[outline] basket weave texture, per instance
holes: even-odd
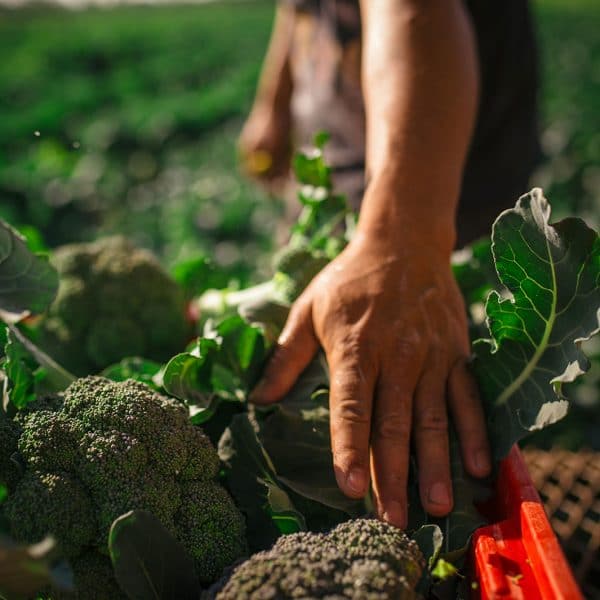
[[[558,449],[548,451],[532,448],[525,448],[523,454],[533,481],[544,504],[546,512],[585,597],[593,600],[600,599],[600,453],[589,450],[574,452]]]

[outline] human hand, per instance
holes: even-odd
[[[452,489],[449,463],[448,414],[449,409],[459,438],[465,467],[470,474],[480,477],[490,473],[490,459],[483,412],[475,383],[468,371],[466,363],[470,352],[464,303],[451,272],[448,254],[423,244],[423,239],[403,239],[400,251],[398,239],[391,241],[359,234],[313,281],[292,307],[288,320],[261,381],[250,398],[254,403],[269,404],[282,398],[311,360],[320,345],[325,350],[330,370],[330,408],[332,448],[335,473],[340,489],[350,497],[364,497],[371,480],[379,517],[402,528],[407,525],[407,484],[410,443],[414,442],[419,471],[419,488],[423,507],[432,515],[443,516],[452,509]]]
[[[290,137],[290,118],[285,109],[281,110],[259,102],[253,108],[243,128],[238,141],[238,148],[241,165],[246,174],[260,181],[270,182],[286,175],[289,169],[291,152]]]

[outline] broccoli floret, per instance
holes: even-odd
[[[51,260],[61,276],[57,296],[40,327],[40,345],[69,370],[78,375],[95,373],[127,356],[139,356],[158,361],[165,361],[184,346],[189,329],[186,319],[183,293],[150,252],[136,248],[122,237],[104,239],[93,243],[67,245],[56,250]]]
[[[89,550],[107,555],[108,533],[114,520],[130,510],[141,509],[151,512],[179,541],[194,559],[199,579],[208,583],[218,578],[224,568],[246,553],[243,519],[227,492],[218,484],[219,460],[216,451],[202,431],[190,422],[187,411],[179,401],[164,397],[145,385],[135,381],[113,382],[98,376],[76,380],[60,397],[38,400],[18,415],[18,424],[22,429],[17,444],[25,465],[25,474],[2,508],[17,541],[37,542],[48,533],[53,533],[65,555],[76,559]]]
[[[62,414],[47,410],[37,410],[22,418],[22,433],[18,442],[18,449],[22,456],[31,468],[38,470],[59,471],[69,471],[74,468],[82,435],[82,431],[79,423]]]
[[[228,600],[250,598],[336,598],[392,600],[419,598],[415,589],[425,565],[425,561],[415,542],[410,540],[403,532],[391,525],[374,519],[355,519],[339,525],[328,534],[308,533],[303,532],[285,536],[279,539],[271,549],[254,555],[235,570],[227,583],[215,597],[219,600]]]
[[[77,556],[85,546],[91,542],[95,534],[96,526],[94,505],[87,491],[76,479],[65,473],[61,474],[28,472],[21,479],[14,490],[8,497],[4,505],[5,514],[11,525],[11,532],[18,541],[29,543],[38,542],[49,533],[55,536],[63,553],[68,557]]]
[[[109,558],[97,552],[90,551],[71,561],[71,565],[74,577],[74,592],[69,592],[54,590],[49,591],[47,595],[51,600],[126,600],[127,596],[122,592],[114,578],[111,562]]]
[[[20,475],[20,470],[17,463],[13,458],[17,451],[17,445],[19,437],[19,431],[15,423],[0,413],[0,485],[4,485],[9,489],[13,487]]]
[[[211,482],[196,481],[184,484],[182,503],[176,518],[178,537],[186,548],[193,548],[192,556],[199,565],[199,570],[203,575],[200,582],[209,583],[217,579],[224,569],[245,553],[246,546],[243,534],[245,527],[243,517],[237,510],[229,494],[218,484]]]

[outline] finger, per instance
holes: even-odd
[[[490,450],[486,430],[485,416],[476,383],[468,368],[466,359],[461,359],[454,364],[449,377],[448,386],[448,401],[460,442],[462,455],[466,470],[475,477],[483,477],[489,474],[491,470]]]
[[[285,326],[270,358],[261,379],[250,395],[249,400],[254,403],[261,404],[268,404],[278,401],[290,390],[299,376],[309,363],[318,349],[318,341],[313,330],[311,303],[300,299],[293,306]]]
[[[451,509],[453,504],[449,460],[448,419],[445,395],[446,382],[445,357],[439,352],[431,352],[427,363],[427,367],[420,380],[415,394],[413,431],[419,475],[419,485],[421,501],[426,511],[435,516],[445,516]]]
[[[403,528],[407,527],[407,485],[409,462],[412,403],[412,395],[416,381],[401,377],[401,370],[395,369],[391,375],[381,375],[376,392],[376,407],[374,411],[371,438],[374,494],[379,517],[398,527]]]
[[[369,366],[369,357],[360,356],[353,350],[341,350],[328,356],[330,371],[330,423],[334,469],[339,487],[347,496],[359,498],[366,494],[369,483],[369,440],[372,404],[375,374]]]

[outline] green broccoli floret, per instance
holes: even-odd
[[[27,407],[18,417],[20,435],[17,444],[26,469],[25,474],[2,507],[11,527],[11,532],[18,541],[36,542],[49,533],[53,534],[64,553],[74,560],[88,552],[107,554],[108,532],[114,520],[130,510],[141,509],[151,512],[179,541],[195,561],[199,580],[208,583],[219,577],[224,568],[246,553],[243,519],[227,492],[218,484],[219,460],[216,451],[202,431],[190,422],[186,408],[178,401],[162,396],[145,385],[135,381],[115,382],[99,377],[77,379],[60,397],[40,400]]]
[[[75,591],[70,592],[51,590],[43,596],[54,600],[126,600],[127,596],[120,589],[114,577],[111,563],[109,558],[97,552],[89,551],[70,562],[73,571]]]
[[[425,565],[425,561],[416,543],[408,538],[403,532],[391,525],[374,519],[355,519],[339,525],[328,534],[298,533],[281,537],[270,550],[256,554],[236,569],[225,586],[215,597],[219,600],[230,600],[248,598],[346,598],[358,600],[407,600],[419,597],[415,590]]]
[[[182,502],[176,520],[178,532],[177,536],[186,548],[193,548],[192,557],[199,565],[199,571],[204,574],[200,581],[207,584],[218,578],[223,571],[224,566],[228,566],[245,553],[246,545],[243,536],[245,525],[242,515],[237,511],[229,494],[219,484],[194,481],[184,484]],[[215,540],[219,542],[215,551]]]
[[[53,534],[58,541],[62,552],[68,557],[75,557],[93,540],[96,528],[95,512],[92,500],[87,491],[74,477],[64,473],[57,474],[33,472],[25,473],[12,493],[8,497],[4,505],[5,514],[11,525],[11,532],[18,541],[29,543],[38,542],[49,533]]]
[[[19,430],[15,423],[2,414],[0,414],[0,485],[3,485],[10,489],[14,486],[20,475],[20,470],[17,462],[13,458],[17,451],[17,445],[19,437]]]
[[[40,343],[58,362],[77,375],[96,373],[127,356],[139,356],[158,361],[165,361],[184,347],[189,328],[186,319],[183,293],[150,252],[135,247],[124,238],[114,236],[93,243],[67,245],[56,250],[51,260],[61,276],[57,297],[40,326]]]

